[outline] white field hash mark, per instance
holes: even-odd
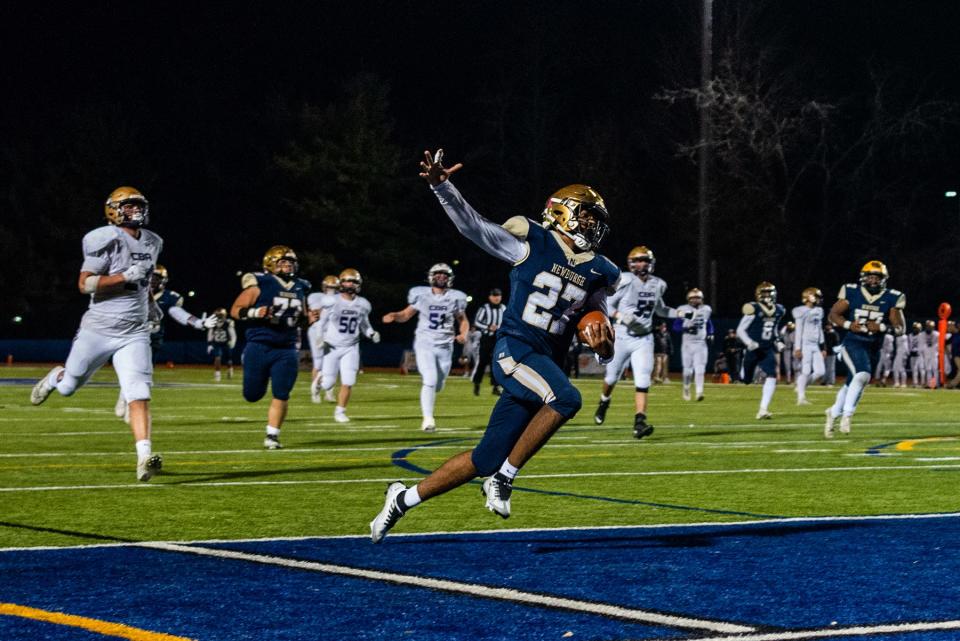
[[[528,605],[605,616],[633,622],[730,634],[740,634],[754,632],[756,628],[726,622],[692,618],[598,602],[580,600],[529,592],[508,588],[359,568],[234,551],[167,543],[141,543],[138,547],[265,564],[383,582]]]

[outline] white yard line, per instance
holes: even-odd
[[[874,625],[865,625],[849,627],[833,627],[805,630],[768,632],[704,637],[689,638],[685,641],[797,641],[811,639],[828,639],[886,634],[903,634],[917,632],[960,629],[960,620],[925,622]]]
[[[801,473],[910,471],[960,468],[960,464],[915,465],[908,463],[897,465],[809,468],[752,468],[721,470],[681,470],[638,472],[598,472],[547,474],[525,474],[522,480],[600,477],[638,477],[749,474],[778,474]],[[0,493],[113,489],[169,489],[186,487],[193,488],[259,486],[312,485],[379,483],[395,481],[420,481],[422,477],[395,477],[372,479],[331,479],[272,481],[186,482],[165,484],[161,483],[145,484],[141,483],[98,485],[9,487],[0,487]]]
[[[756,628],[726,622],[686,617],[598,602],[580,600],[495,586],[419,576],[310,561],[306,561],[228,550],[190,546],[167,543],[142,543],[140,547],[173,552],[249,562],[317,572],[425,589],[439,590],[445,592],[534,606],[571,611],[616,618],[621,620],[693,630],[702,630],[732,634],[754,632]]]

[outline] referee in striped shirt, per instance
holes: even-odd
[[[480,386],[487,367],[491,365],[493,353],[496,341],[496,333],[501,324],[505,307],[502,303],[502,291],[498,288],[494,288],[489,292],[488,301],[477,312],[474,318],[473,325],[480,333],[480,337],[478,361],[473,375],[474,395],[479,395]],[[499,395],[501,390],[493,378],[493,368],[490,367],[490,377],[493,394]]]

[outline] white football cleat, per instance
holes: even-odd
[[[123,418],[127,411],[127,404],[123,395],[122,391],[121,391],[116,402],[114,409],[115,416],[118,418]]]
[[[436,431],[436,425],[433,417],[425,417],[422,422],[421,428],[423,432],[432,433]]]
[[[487,478],[483,483],[481,487],[481,491],[486,498],[485,506],[491,511],[505,519],[509,518],[511,511],[510,499],[512,492],[512,485],[496,474]]]
[[[344,413],[335,412],[333,416],[334,420],[339,423],[346,423],[350,422],[350,418]]]
[[[32,389],[30,398],[32,405],[40,405],[48,398],[51,392],[55,389],[55,385],[49,382],[50,379],[59,377],[60,373],[64,371],[64,367],[60,366],[56,366],[39,380]]]
[[[798,406],[802,406],[811,405],[811,403],[808,399],[804,398],[798,398],[797,403]]]
[[[684,386],[683,390],[682,391],[682,397],[684,401],[690,401],[691,399],[691,393],[689,387]]]
[[[146,482],[150,480],[154,474],[159,474],[162,468],[162,457],[158,454],[154,454],[149,456],[138,458],[137,469],[137,481]]]
[[[386,490],[384,505],[381,511],[370,523],[371,539],[374,544],[380,543],[389,531],[404,514],[397,504],[398,496],[407,489],[403,483],[398,481],[389,484]]]
[[[833,438],[834,424],[834,418],[831,412],[831,408],[827,408],[825,411],[826,420],[824,428],[824,437],[830,439],[828,438]]]
[[[220,371],[215,371],[214,374],[214,382],[221,382],[222,379]]]
[[[765,420],[772,419],[774,415],[767,410],[760,409],[757,414],[756,417],[757,420]]]
[[[840,420],[839,431],[844,434],[849,434],[851,430],[851,416],[842,416]]]
[[[279,436],[270,435],[266,435],[263,444],[265,449],[271,450],[275,450],[282,449],[282,446],[279,440]]]
[[[334,394],[333,388],[327,390],[324,396],[324,400],[328,401],[329,402],[336,402],[337,400]]]

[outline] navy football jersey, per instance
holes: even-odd
[[[526,229],[518,229],[516,233],[505,225],[515,236],[524,237],[529,249],[526,258],[514,266],[510,273],[511,291],[498,335],[505,335],[522,341],[538,352],[551,357],[558,363],[563,362],[578,321],[587,310],[585,306],[589,298],[599,290],[614,287],[620,275],[619,268],[604,256],[590,252],[576,253],[564,245],[555,234],[532,221],[526,221]],[[514,226],[525,227],[519,221]]]
[[[164,321],[168,316],[169,311],[173,306],[183,306],[183,299],[180,294],[172,290],[164,289],[158,295],[154,294],[154,299],[157,305],[163,314],[160,320],[156,322],[151,322],[151,345],[156,348],[163,343],[165,332],[165,326]]]
[[[299,326],[306,307],[306,298],[310,291],[312,285],[304,279],[296,278],[286,282],[271,273],[258,272],[245,274],[242,279],[244,289],[255,286],[260,289],[259,295],[253,307],[265,306],[271,309],[266,319],[251,319],[245,333],[247,341],[278,347],[295,347],[299,338]]]
[[[860,284],[848,283],[841,287],[838,298],[848,301],[849,307],[844,316],[847,321],[858,321],[862,326],[870,321],[889,324],[889,311],[894,308],[905,309],[905,295],[898,290],[890,289],[885,289],[875,295],[870,294]],[[855,340],[879,346],[883,339],[883,333],[872,334],[848,332],[844,340]]]
[[[759,348],[770,348],[779,338],[779,328],[781,321],[785,314],[785,306],[778,304],[767,308],[756,302],[748,302],[743,307],[743,316],[754,316],[746,329],[746,333],[751,339],[759,344]]]

